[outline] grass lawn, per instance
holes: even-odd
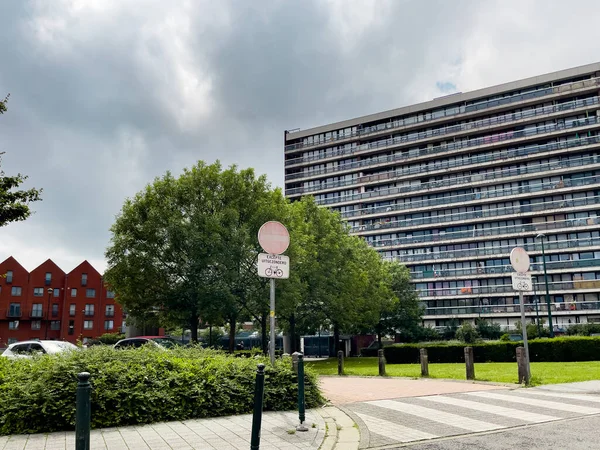
[[[600,379],[600,360],[590,362],[571,362],[549,363],[535,362],[531,363],[532,384],[549,384],[593,380]],[[517,383],[517,363],[475,363],[475,374],[476,380],[509,383]],[[345,358],[344,365],[346,375],[367,376],[376,376],[378,372],[377,358],[373,357]],[[461,363],[457,364],[448,363],[440,364],[430,363],[429,368],[430,378],[461,379],[466,380],[465,365]],[[420,364],[386,364],[387,376],[416,378],[420,377]],[[306,363],[321,375],[337,375],[337,358],[328,358],[330,359]]]

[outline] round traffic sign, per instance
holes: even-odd
[[[258,239],[261,246],[267,253],[274,254],[281,254],[288,248],[290,240],[288,230],[284,225],[276,221],[270,221],[263,224],[259,230],[258,235]]]
[[[510,261],[512,266],[516,272],[523,273],[528,272],[530,265],[530,259],[528,254],[523,247],[516,247],[511,250],[510,256]]]

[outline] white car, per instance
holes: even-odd
[[[42,340],[32,340],[28,341],[24,341],[11,344],[4,352],[1,356],[11,358],[30,358],[36,354],[55,354],[79,349],[77,346],[69,342],[62,341]]]

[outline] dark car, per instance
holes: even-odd
[[[144,345],[149,344],[154,345],[160,348],[167,349],[173,348],[180,345],[177,341],[171,338],[164,336],[139,336],[135,337],[123,339],[117,342],[114,346],[115,349],[134,348],[138,348]]]

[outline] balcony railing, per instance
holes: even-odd
[[[93,317],[94,315],[94,311],[85,311],[84,314],[85,317]]]
[[[414,158],[429,155],[443,153],[446,155],[455,150],[470,148],[486,145],[515,140],[531,136],[580,128],[596,124],[598,121],[596,116],[592,116],[585,119],[578,119],[539,126],[534,129],[510,130],[499,134],[453,142],[446,144],[406,151],[402,154],[404,159]],[[331,155],[322,155],[318,157],[310,157],[309,160],[321,161],[336,156],[343,156],[362,153],[375,149],[387,150],[405,143],[398,138],[389,138],[384,140],[362,144],[359,146],[341,150]],[[298,158],[299,160],[290,160],[286,161],[286,165],[290,166],[294,164],[305,163],[304,158]]]
[[[549,190],[556,191],[557,189],[587,186],[600,183],[600,175],[589,177],[563,180],[557,183],[556,181],[548,182],[538,182],[538,183],[491,191],[477,192],[472,193],[421,200],[406,201],[402,203],[345,212],[340,215],[344,218],[355,217],[359,215],[374,214],[381,214],[396,211],[403,211],[420,208],[444,205],[449,206],[456,203],[463,204],[468,202],[492,198],[511,196],[516,196],[524,194],[541,193]],[[586,157],[561,162],[560,168],[567,167],[588,166],[596,158],[600,163],[600,158]],[[553,170],[558,170],[554,166]]]
[[[450,260],[467,257],[480,258],[488,258],[500,255],[504,257],[510,254],[515,245],[503,245],[499,246],[489,247],[425,253],[417,254],[408,254],[398,255],[394,257],[383,257],[387,260],[396,260],[405,263],[411,263],[423,261]],[[545,242],[545,251],[570,249],[580,247],[600,246],[596,239],[592,238],[587,238],[583,239],[571,239]],[[518,244],[526,249],[530,254],[534,253],[541,254],[541,247],[538,243]]]
[[[445,297],[466,296],[477,295],[475,296],[488,295],[502,293],[509,293],[513,295],[517,294],[510,283],[505,285],[483,286],[470,286],[417,289],[419,296],[423,299],[431,297]],[[591,289],[596,289],[600,290],[600,280],[583,280],[579,281],[569,281],[553,282],[549,283],[550,289],[552,291]],[[541,282],[534,283],[533,290],[537,292],[545,292],[545,285],[542,278]],[[526,294],[531,296],[531,293]]]
[[[419,218],[407,219],[385,222],[380,222],[370,225],[363,225],[350,228],[350,232],[358,232],[374,230],[380,230],[413,227],[421,225],[438,224],[476,219],[476,220],[507,215],[520,215],[533,212],[576,207],[600,204],[600,196],[575,199],[560,200],[523,205],[509,206],[485,210],[481,210]]]
[[[115,314],[114,311],[106,311],[105,314],[106,317],[114,317]]]
[[[32,318],[43,318],[45,315],[43,311],[36,310],[32,310],[30,313],[29,317]]]
[[[444,315],[452,316],[464,314],[478,315],[483,314],[505,314],[520,313],[520,304],[515,304],[511,305],[480,305],[437,307],[426,307],[424,317]],[[550,303],[550,309],[552,312],[559,311],[581,311],[600,310],[600,302],[588,301],[578,301],[580,302],[558,303]],[[547,304],[542,300],[543,296],[539,300],[537,309],[541,318],[548,310]],[[529,302],[524,304],[526,313],[536,313],[536,304]]]
[[[18,318],[22,317],[22,314],[20,310],[6,310],[6,317],[9,318]]]
[[[503,116],[493,124],[495,118],[474,122],[475,125],[467,124],[462,124],[444,128],[442,132],[429,131],[423,132],[424,136],[418,137],[418,139],[422,139],[433,137],[442,136],[446,134],[486,127],[503,123],[508,123],[527,118],[542,115],[546,115],[557,112],[591,106],[599,103],[599,97],[592,97],[594,98],[574,101],[567,104],[550,106],[528,111],[514,113]],[[333,168],[320,169],[286,175],[286,181],[311,176],[362,167],[372,164],[367,161],[358,161],[356,162],[340,165]],[[317,161],[321,159],[349,154],[370,147],[360,148],[370,144],[364,144],[361,146],[327,152],[312,156],[290,159],[286,161],[286,166],[311,161]],[[417,139],[400,139],[400,137],[393,138],[395,143],[410,142]],[[407,159],[407,155],[393,155],[396,159],[391,160]]]
[[[393,126],[392,122],[382,124],[372,127],[368,127],[358,130],[354,133],[350,133],[337,137],[332,136],[330,139],[308,144],[301,143],[289,144],[284,147],[286,151],[325,145],[332,142],[348,139],[353,137],[364,136],[374,133],[407,127],[411,127],[417,124],[425,123],[445,118],[454,117],[473,112],[540,97],[582,89],[594,87],[600,84],[600,78],[593,78],[588,80],[575,82],[559,86],[546,88],[524,94],[516,94],[512,96],[483,102],[466,106],[460,106],[458,112],[442,117],[438,117],[424,118],[415,123],[406,123],[399,121],[397,126]]]
[[[456,278],[468,276],[485,275],[500,275],[514,272],[512,265],[501,265],[499,266],[492,266],[476,267],[453,269],[440,269],[424,271],[411,271],[411,277],[413,280],[426,279],[451,278]],[[562,269],[600,267],[600,260],[592,259],[585,259],[583,260],[553,261],[547,261],[546,265],[548,272]],[[531,272],[542,272],[542,263],[531,263]]]
[[[584,219],[569,219],[551,222],[543,222],[532,224],[522,224],[503,227],[487,228],[482,229],[476,228],[469,230],[442,233],[423,235],[409,236],[393,239],[373,241],[369,241],[369,245],[377,248],[391,246],[399,246],[424,243],[435,243],[435,245],[444,244],[452,240],[465,239],[472,239],[478,237],[484,237],[502,235],[513,235],[523,233],[537,233],[548,230],[554,230],[581,226],[600,225],[600,217],[589,217]]]
[[[387,188],[349,195],[332,197],[323,199],[316,198],[316,203],[322,205],[326,205],[372,199],[374,200],[380,197],[412,192],[427,191],[448,187],[459,187],[465,184],[470,184],[474,182],[481,182],[487,179],[497,179],[501,177],[506,177],[527,174],[539,173],[550,170],[559,170],[570,167],[576,167],[581,165],[585,160],[590,164],[595,164],[600,163],[600,157],[596,155],[589,156],[587,160],[581,159],[574,160],[573,166],[569,160],[563,161],[550,162],[545,164],[504,169],[497,171],[492,174],[475,174],[425,183],[414,184],[391,188]],[[587,144],[600,143],[600,136],[595,136],[590,138],[578,139],[579,143],[572,145],[568,142],[557,143],[556,148],[560,147],[566,149],[577,147],[584,140],[588,140]]]

